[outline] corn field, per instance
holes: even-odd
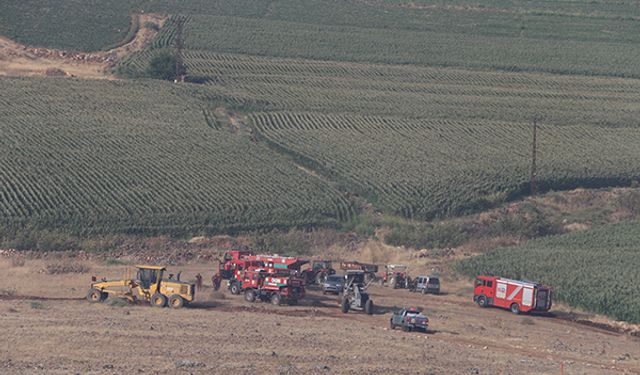
[[[300,170],[292,163],[266,146],[206,120],[210,110],[202,100],[185,98],[193,92],[157,83],[136,83],[27,79],[3,79],[5,89],[0,94],[0,207],[4,228],[57,228],[79,233],[211,233],[254,229],[329,224],[349,219],[352,209],[350,203],[330,187]]]
[[[640,275],[637,271],[640,266],[640,249],[638,245],[638,233],[640,229],[640,222],[631,222],[600,227],[592,230],[545,238],[529,242],[522,246],[501,249],[489,254],[464,260],[457,264],[458,270],[470,276],[481,274],[492,274],[513,278],[534,280],[546,283],[554,287],[554,292],[557,298],[574,306],[630,322],[640,323]]]
[[[418,219],[455,215],[492,206],[522,193],[528,189],[529,150],[531,129],[529,124],[490,122],[466,122],[422,119],[410,120],[386,117],[280,112],[250,115],[256,127],[269,143],[341,183],[345,190],[357,192],[386,212]],[[622,128],[613,129],[595,126],[542,126],[539,133],[544,135],[540,145],[539,184],[542,189],[556,189],[574,186],[602,186],[628,183],[640,174],[640,168],[635,167],[640,160],[640,133],[636,129]],[[615,147],[616,153],[608,152]]]

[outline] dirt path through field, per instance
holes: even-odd
[[[0,37],[0,76],[59,76],[76,77],[90,79],[115,79],[115,76],[111,73],[111,69],[117,60],[135,51],[143,49],[157,33],[156,29],[144,27],[145,23],[154,23],[159,29],[168,17],[162,15],[154,14],[135,14],[136,21],[131,23],[139,25],[138,31],[132,41],[121,46],[107,51],[103,51],[87,53],[45,48],[28,47],[1,36]]]

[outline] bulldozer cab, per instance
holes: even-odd
[[[165,269],[164,267],[154,266],[136,266],[137,272],[136,279],[140,286],[145,290],[149,290],[152,286],[156,286],[156,291],[159,286],[161,280]]]

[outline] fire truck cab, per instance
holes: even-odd
[[[251,253],[250,251],[244,251],[234,250],[225,253],[221,263],[220,261],[218,273],[221,279],[226,280],[233,278],[236,271],[242,271],[254,267],[258,267],[262,265],[262,262],[250,259]]]
[[[493,276],[478,276],[474,283],[474,301],[481,307],[495,306],[507,309],[516,314],[534,311],[549,311],[552,305],[552,292],[550,287],[534,282],[515,280]]]

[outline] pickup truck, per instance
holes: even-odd
[[[429,319],[424,315],[416,308],[404,308],[398,311],[395,311],[390,319],[390,327],[393,331],[396,327],[401,327],[404,331],[409,332],[413,330],[418,330],[423,332],[427,331]]]

